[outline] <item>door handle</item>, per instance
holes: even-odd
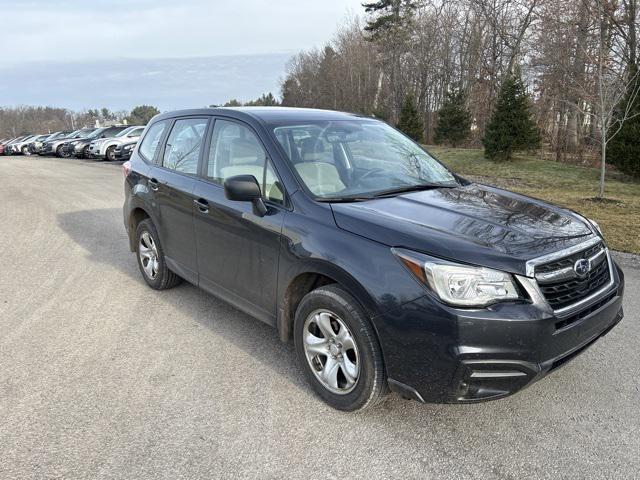
[[[153,178],[150,178],[148,181],[149,186],[153,191],[157,191],[159,187],[159,183],[157,179]]]
[[[204,214],[208,213],[209,209],[209,205],[207,201],[201,198],[196,200],[194,198],[194,203],[195,203],[199,211]]]

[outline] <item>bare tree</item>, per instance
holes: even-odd
[[[616,27],[617,2],[613,0],[583,0],[591,9],[593,18],[594,44],[586,53],[593,68],[590,76],[594,84],[578,83],[578,79],[573,79],[574,83],[587,104],[591,104],[594,108],[586,109],[581,105],[573,105],[585,115],[590,117],[598,132],[597,140],[600,145],[600,173],[598,197],[604,199],[608,143],[620,132],[625,122],[639,115],[633,108],[640,94],[640,77],[634,62],[630,64],[625,56],[628,51],[627,39]]]

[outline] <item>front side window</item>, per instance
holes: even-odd
[[[160,121],[151,126],[143,139],[138,152],[146,159],[153,162],[157,148],[164,132],[168,125],[168,121]]]
[[[205,118],[196,118],[194,119],[180,119],[176,121],[167,140],[164,153],[163,167],[189,174],[197,174],[198,161],[205,131],[207,126],[208,120]]]
[[[207,162],[207,177],[212,181],[222,185],[227,178],[238,175],[253,175],[261,186],[264,199],[280,204],[284,203],[283,187],[279,181],[264,149],[260,141],[253,131],[241,124],[224,120],[216,120],[212,133],[211,146]]]
[[[299,176],[311,193],[320,199],[367,197],[403,189],[411,189],[436,185],[451,186],[459,184],[455,176],[414,142],[386,124],[377,120],[363,119],[359,120],[319,121],[288,125],[277,125],[273,127],[273,132]]]

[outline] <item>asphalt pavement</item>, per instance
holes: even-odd
[[[627,283],[623,323],[572,362],[531,387],[507,399],[475,405],[423,405],[391,396],[380,407],[354,415],[332,410],[313,395],[296,363],[293,346],[280,343],[274,330],[188,284],[160,293],[148,288],[138,273],[135,257],[128,250],[122,218],[123,177],[118,164],[33,157],[0,157],[0,479],[41,479],[342,478],[607,479],[640,477],[640,326],[640,270],[637,257],[622,256]]]

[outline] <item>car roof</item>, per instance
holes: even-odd
[[[286,107],[257,107],[216,107],[196,109],[179,110],[163,113],[155,117],[154,121],[173,118],[181,116],[206,115],[226,115],[241,118],[247,116],[266,123],[282,121],[312,121],[335,120],[352,120],[358,118],[367,118],[357,114],[328,110],[306,108]]]

